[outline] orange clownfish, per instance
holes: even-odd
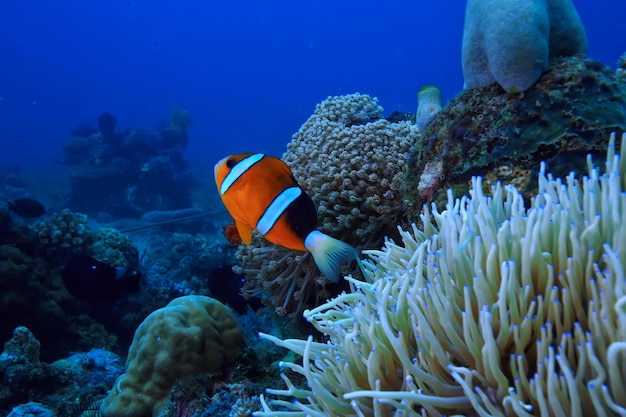
[[[335,283],[340,279],[340,266],[358,258],[357,251],[350,245],[327,235],[317,230],[317,212],[313,202],[297,183],[291,171],[285,163],[280,159],[259,153],[241,153],[224,158],[215,165],[214,172],[219,195],[230,214],[234,218],[237,229],[244,243],[249,245],[252,235],[252,229],[255,229],[271,242],[289,249],[310,252],[322,274]]]

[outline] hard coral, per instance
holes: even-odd
[[[12,338],[4,344],[4,350],[0,356],[0,373],[3,383],[0,389],[0,414],[8,408],[29,400],[37,393],[42,391],[49,395],[53,383],[57,382],[52,378],[52,373],[48,364],[39,361],[40,343],[29,329],[23,326],[19,326],[14,329]]]
[[[55,213],[48,219],[37,223],[33,225],[33,229],[39,239],[40,246],[43,251],[45,256],[49,258],[55,258],[56,263],[62,263],[63,260],[74,254],[82,253],[91,241],[91,232],[86,214],[76,213],[64,208],[62,211]]]
[[[360,248],[380,245],[386,235],[395,234],[395,228],[405,213],[403,182],[406,162],[406,153],[417,138],[417,127],[408,121],[393,123],[382,118],[382,109],[374,97],[358,94],[330,97],[316,106],[315,112],[293,137],[283,158],[290,167],[298,183],[311,197],[318,210],[319,229],[325,233]],[[260,239],[255,239],[250,247],[241,246],[239,251],[242,267],[236,271],[247,275],[246,292],[258,294],[260,289],[269,292],[271,303],[283,312],[289,311],[298,312],[305,306],[315,304],[329,295],[323,288],[314,289],[320,275],[309,254],[296,253],[277,248]]]
[[[114,228],[99,228],[91,233],[92,243],[87,250],[89,254],[100,261],[112,266],[126,267],[128,272],[138,269],[139,264],[139,252],[135,243],[125,234]]]
[[[382,110],[376,100],[366,95],[354,94],[345,96],[331,97],[317,106],[315,113],[293,137],[283,158],[291,168],[295,178],[311,197],[317,206],[320,230],[357,247],[366,247],[380,243],[385,235],[395,232],[395,226],[404,213],[403,194],[403,182],[406,153],[417,137],[417,130],[413,124],[406,122],[393,123],[381,118]]]
[[[217,238],[213,239],[201,234],[174,233],[163,237],[155,238],[148,247],[143,260],[143,265],[146,270],[146,278],[151,287],[158,288],[160,292],[175,296],[198,293],[204,293],[208,290],[207,279],[213,269],[221,265],[232,263],[234,249],[223,239]]]
[[[422,139],[411,151],[408,173],[407,197],[418,211],[424,202],[432,201],[443,202],[447,200],[445,189],[452,188],[459,194],[464,193],[472,176],[479,175],[492,181],[496,179],[520,185],[523,193],[529,197],[534,191],[535,181],[531,181],[530,172],[536,172],[541,161],[550,161],[556,175],[566,176],[572,170],[581,172],[586,168],[586,153],[599,154],[606,146],[606,139],[611,131],[626,131],[626,86],[618,81],[610,69],[600,63],[578,57],[554,59],[550,68],[535,85],[521,96],[508,95],[495,85],[463,92],[438,113],[424,130]],[[439,182],[431,180],[434,164],[440,164],[442,170]],[[494,182],[484,181],[487,188]]]
[[[187,296],[172,300],[168,305],[150,314],[138,328],[129,351],[126,366],[126,373],[119,377],[113,388],[103,402],[100,410],[103,417],[142,417],[148,415],[156,415],[169,397],[170,390],[178,379],[194,374],[205,372],[217,373],[236,359],[244,345],[243,334],[240,326],[230,310],[218,301],[205,296]]]

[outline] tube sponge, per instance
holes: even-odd
[[[139,417],[155,415],[168,399],[170,391],[176,380],[196,373],[221,371],[222,367],[233,362],[239,354],[244,344],[242,329],[227,306],[209,297],[192,295],[176,298],[166,306],[151,313],[136,330],[126,363],[126,372],[117,379],[114,386],[102,403],[100,410],[102,417]]]
[[[442,104],[441,93],[438,87],[434,86],[426,86],[419,89],[417,97],[418,105],[416,116],[416,124],[421,133],[423,132],[426,126],[435,115],[438,112],[442,109]]]
[[[466,88],[480,88],[497,81],[507,92],[520,92],[529,89],[547,68],[550,57],[561,56],[569,56],[586,52],[587,42],[584,28],[571,0],[468,0],[466,11],[462,50],[462,61]]]

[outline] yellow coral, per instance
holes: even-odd
[[[128,354],[125,373],[119,377],[100,408],[103,417],[138,417],[156,414],[168,399],[171,388],[178,379],[197,373],[206,372],[217,372],[235,360],[244,345],[242,330],[230,310],[217,300],[203,296],[186,296],[174,299],[166,306],[150,314],[137,329]]]

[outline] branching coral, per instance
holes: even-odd
[[[402,188],[407,151],[417,137],[417,128],[409,122],[392,123],[382,118],[382,110],[376,99],[358,93],[344,96],[330,97],[316,106],[315,112],[294,136],[282,158],[290,167],[300,186],[310,195],[317,207],[320,231],[358,247],[379,246],[386,235],[393,234],[404,213],[404,192]],[[260,288],[270,293],[269,300],[282,312],[289,310],[299,312],[305,306],[314,304],[327,295],[323,287],[312,287],[318,281],[319,273],[309,254],[287,252],[258,239],[249,247],[242,246],[238,255],[243,265],[237,272],[247,274],[247,292],[257,293]]]
[[[447,415],[452,414],[490,416],[555,416],[622,415],[626,414],[626,264],[626,161],[614,152],[615,135],[611,136],[604,175],[588,161],[588,175],[579,181],[571,174],[563,181],[546,174],[544,164],[539,174],[539,190],[527,210],[522,195],[512,186],[494,185],[492,197],[484,196],[479,176],[472,181],[471,198],[454,199],[450,191],[446,211],[425,208],[422,217],[424,230],[401,231],[403,246],[389,240],[381,251],[369,251],[371,259],[366,264],[368,283],[349,278],[354,290],[303,314],[328,340],[327,344],[308,340],[282,340],[266,335],[262,336],[303,356],[303,365],[283,361],[280,365],[306,377],[308,388],[298,388],[284,375],[287,389],[267,391],[271,395],[288,396],[287,400],[262,401],[263,409],[255,416],[336,416]],[[622,136],[621,155],[626,154],[626,135]]]

